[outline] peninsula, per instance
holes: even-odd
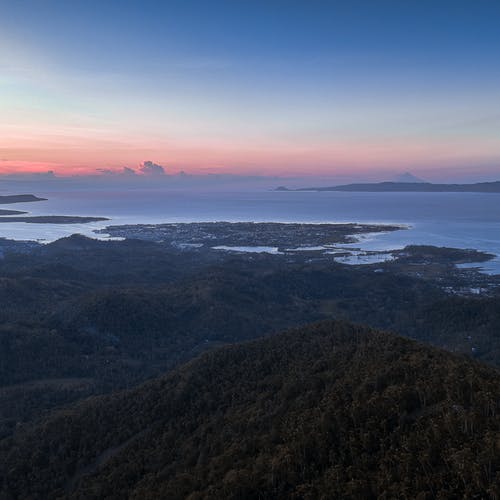
[[[468,192],[475,193],[500,193],[500,180],[493,182],[485,182],[469,184],[437,184],[425,182],[391,182],[369,183],[356,183],[343,185],[322,187],[314,187],[293,189],[289,189],[283,186],[276,188],[276,191],[331,191],[357,192],[433,192],[437,193],[448,192],[453,192],[464,193]]]
[[[359,235],[364,234],[402,230],[408,227],[400,225],[368,224],[347,223],[329,224],[259,222],[219,222],[176,223],[124,225],[109,226],[94,232],[122,238],[154,241],[180,248],[212,248],[218,246],[255,247],[264,246],[275,247],[281,251],[293,249],[300,251],[320,246],[323,250],[323,245],[354,243]]]

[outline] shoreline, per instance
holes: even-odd
[[[346,246],[344,251],[352,253],[358,251],[364,256],[379,255],[400,251],[410,245],[426,245],[442,248],[474,249],[479,252],[492,255],[487,261],[466,263],[462,268],[473,268],[485,274],[496,275],[500,274],[500,253],[494,245],[473,245],[477,241],[471,237],[462,239],[448,236],[441,238],[439,232],[428,227],[423,222],[391,222],[385,221],[371,222],[346,222],[337,220],[333,222],[317,221],[244,221],[210,220],[201,222],[190,220],[173,220],[161,223],[156,221],[152,223],[140,222],[125,223],[129,217],[40,216],[14,218],[0,217],[0,225],[3,219],[12,224],[3,224],[3,236],[14,241],[36,241],[42,243],[49,243],[74,234],[80,234],[94,239],[107,240],[128,237],[117,233],[118,229],[129,228],[134,231],[143,228],[152,229],[164,226],[178,226],[183,227],[201,225],[240,225],[251,224],[254,229],[257,225],[290,228],[300,225],[313,228],[324,226],[333,231],[343,229],[345,240],[336,242]],[[307,241],[297,240],[287,248],[315,246]],[[232,245],[223,240],[218,246],[252,246],[246,243]],[[254,246],[277,246],[261,242],[262,244]],[[376,230],[372,231],[365,230],[369,227]],[[313,250],[311,255],[314,259]]]
[[[305,265],[338,265],[358,268],[365,267],[372,272],[411,276],[432,281],[454,293],[469,293],[467,287],[486,293],[500,284],[500,259],[497,254],[474,248],[459,248],[449,245],[419,243],[418,238],[412,238],[409,225],[342,223],[318,224],[313,223],[247,222],[220,222],[106,225],[102,227],[94,226],[76,228],[72,225],[66,226],[64,236],[47,240],[46,225],[40,224],[44,237],[34,240],[17,240],[0,239],[0,257],[7,252],[29,253],[57,241],[64,246],[94,245],[88,239],[78,238],[78,234],[91,238],[99,245],[98,240],[103,242],[122,241],[125,250],[141,241],[169,254],[178,255],[184,254],[185,258],[207,260],[220,263],[236,258],[245,262],[281,259],[282,263]],[[406,238],[393,239],[391,235],[409,233]],[[463,283],[457,289],[456,283]]]

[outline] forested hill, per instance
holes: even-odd
[[[338,191],[361,192],[471,192],[494,193],[500,193],[500,181],[488,182],[468,184],[437,184],[425,182],[391,182],[369,183],[358,183],[334,186],[305,188],[297,189],[297,191]],[[282,187],[277,189],[281,191],[288,190]]]
[[[223,348],[205,354],[168,375],[133,390],[111,396],[90,399],[47,418],[35,427],[20,427],[15,436],[0,442],[1,498],[116,498],[191,498],[309,498],[497,498],[500,494],[500,372],[462,357],[392,335],[340,322],[324,322],[253,342]]]

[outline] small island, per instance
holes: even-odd
[[[12,215],[10,216],[17,215],[22,215],[28,213],[24,211],[10,210],[4,210],[0,209],[0,216],[7,216]]]
[[[17,195],[0,195],[0,204],[7,204],[22,203],[42,201],[46,201],[46,198],[41,198],[31,194],[21,194]]]
[[[20,223],[18,222],[37,224],[81,224],[85,223],[105,221],[109,220],[108,218],[100,217],[71,216],[56,216],[53,215],[49,216],[31,216],[21,217],[0,217],[0,223]]]
[[[0,209],[0,223],[19,223],[42,224],[81,224],[105,221],[110,219],[103,217],[76,216],[56,215],[25,216],[28,212],[24,211],[10,210],[4,210]],[[22,203],[42,201],[47,201],[47,199],[36,196],[32,194],[19,194],[17,195],[6,195],[0,196],[0,204],[7,204]]]

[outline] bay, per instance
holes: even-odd
[[[352,246],[368,250],[388,250],[401,248],[409,244],[420,244],[461,248],[473,248],[500,256],[500,194],[466,193],[372,193],[251,191],[243,192],[147,190],[84,190],[37,192],[32,194],[48,198],[48,201],[12,205],[17,210],[25,210],[31,215],[72,215],[109,217],[109,221],[87,224],[58,225],[52,224],[7,223],[0,226],[0,236],[15,239],[30,239],[50,241],[75,233],[96,237],[94,230],[117,224],[153,224],[169,222],[230,221],[333,223],[371,223],[408,225],[409,229],[395,232],[368,235]],[[481,265],[485,272],[500,273],[499,257]]]

